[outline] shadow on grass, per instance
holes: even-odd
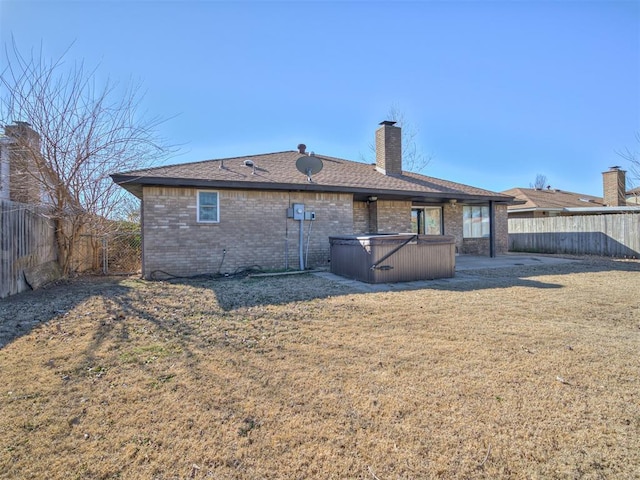
[[[181,354],[189,358],[194,358],[194,347],[203,343],[202,332],[192,320],[193,306],[197,304],[197,286],[183,298],[169,289],[163,287],[162,282],[151,282],[151,288],[146,288],[150,282],[138,279],[132,281],[141,283],[142,289],[134,287],[123,290],[118,294],[105,298],[106,319],[100,323],[90,344],[83,353],[87,363],[92,363],[94,352],[103,351],[103,347],[110,342],[115,342],[120,352],[121,360],[131,363],[148,363],[157,359]],[[212,311],[209,318],[213,318],[221,312]],[[133,346],[133,351],[128,351],[127,346]]]
[[[27,291],[0,300],[0,349],[16,339],[31,332],[35,327],[58,319],[62,322],[69,311],[94,296],[105,297],[123,296],[129,290],[127,286],[120,285],[116,279],[105,277],[84,277],[78,279],[63,281],[48,287],[34,291]]]
[[[563,288],[562,283],[557,283],[544,281],[539,277],[601,272],[622,271],[640,272],[640,262],[628,262],[605,259],[589,260],[578,260],[567,263],[532,265],[515,265],[493,268],[467,269],[457,272],[455,278],[445,279],[439,279],[425,282],[407,283],[405,290],[432,289],[458,291],[473,291],[491,289],[517,287],[543,289],[554,289]],[[530,277],[538,277],[534,279]]]
[[[227,312],[239,309],[260,306],[279,305],[292,303],[303,302],[354,293],[360,293],[356,289],[348,288],[338,283],[329,281],[309,273],[292,276],[280,276],[253,278],[252,277],[211,279],[200,278],[171,280],[170,283],[178,283],[212,291],[217,299],[218,305],[222,310]]]
[[[391,284],[368,284],[330,275],[324,277],[312,274],[277,277],[251,278],[226,278],[214,279],[203,277],[165,281],[169,284],[179,284],[193,287],[194,291],[189,298],[173,298],[173,293],[159,289],[151,295],[122,284],[122,278],[89,277],[59,284],[39,291],[27,292],[0,300],[0,350],[15,339],[29,333],[39,325],[58,320],[63,323],[67,313],[91,297],[100,297],[106,314],[97,327],[91,350],[96,350],[110,337],[125,342],[130,334],[128,322],[118,321],[132,315],[147,322],[156,330],[173,336],[185,351],[189,351],[189,343],[197,333],[189,323],[182,321],[189,303],[197,305],[199,291],[212,291],[217,301],[216,308],[202,313],[211,316],[244,308],[295,303],[353,294],[423,290],[470,291],[516,287],[553,290],[563,288],[562,281],[545,281],[540,277],[611,271],[640,272],[640,263],[599,259],[551,265],[522,265],[459,271],[454,278]],[[163,305],[161,310],[156,309],[155,302]]]
[[[188,299],[183,302],[159,283],[149,289],[144,287],[148,282],[120,277],[86,277],[58,283],[46,288],[9,297],[0,301],[0,350],[42,325],[45,329],[44,338],[55,337],[72,341],[78,334],[84,335],[88,342],[81,341],[75,345],[73,354],[75,369],[62,372],[67,379],[79,376],[101,376],[114,362],[105,358],[105,352],[111,351],[125,363],[148,363],[149,359],[184,354],[188,357],[192,356],[194,343],[200,342],[195,326],[182,318]],[[142,289],[135,288],[138,281],[143,285]],[[89,330],[81,327],[89,322]]]
[[[606,259],[595,261],[576,261],[571,263],[536,265],[518,265],[496,268],[469,269],[459,272],[452,278],[390,284],[369,284],[329,274],[306,274],[293,277],[271,277],[224,280],[185,279],[172,281],[212,290],[217,297],[220,307],[226,311],[247,307],[274,305],[352,294],[425,290],[474,291],[515,287],[542,289],[563,289],[563,284],[531,277],[553,276],[604,271],[627,271],[640,272],[640,262],[620,262]]]

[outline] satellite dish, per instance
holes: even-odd
[[[311,176],[318,173],[322,170],[323,166],[322,160],[312,154],[313,155],[307,156],[303,156],[299,158],[296,162],[296,168],[302,173],[306,175],[308,182],[312,182]]]

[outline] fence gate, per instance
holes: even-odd
[[[141,272],[142,250],[141,233],[138,231],[133,232],[117,233],[102,237],[102,270],[103,274],[129,274]]]
[[[76,249],[74,268],[75,272],[88,272],[101,273],[105,275],[134,274],[141,271],[142,246],[140,231],[127,232],[113,233],[105,235],[82,235]]]

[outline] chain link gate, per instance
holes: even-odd
[[[142,251],[142,244],[140,231],[118,233],[102,236],[102,273],[105,275],[126,274],[138,273],[141,271]]]

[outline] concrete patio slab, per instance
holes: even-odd
[[[460,255],[456,257],[456,271],[472,270],[492,268],[500,268],[522,266],[547,265],[552,265],[576,262],[577,260],[548,255],[507,254],[494,257],[467,255]]]
[[[548,255],[507,254],[491,258],[486,256],[462,255],[456,256],[456,273],[456,277],[431,280],[423,280],[410,282],[388,283],[371,284],[347,278],[325,271],[314,272],[313,274],[341,284],[362,292],[376,292],[409,290],[432,287],[442,284],[449,284],[458,282],[469,281],[469,277],[467,273],[476,270],[530,266],[551,265],[578,262],[578,260]]]

